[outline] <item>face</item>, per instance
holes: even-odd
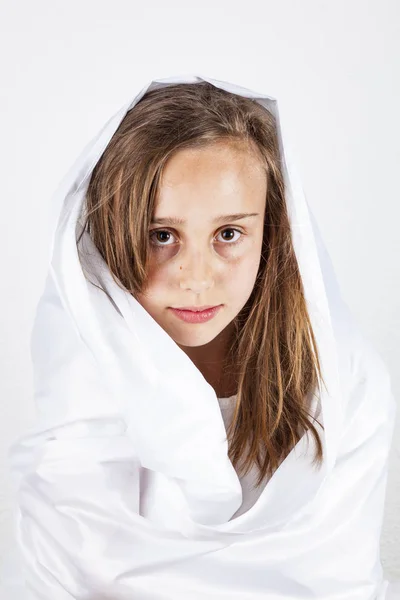
[[[258,158],[247,149],[232,147],[223,142],[205,148],[181,150],[169,160],[163,173],[149,235],[151,248],[148,287],[136,298],[158,324],[165,330],[182,349],[204,346],[221,337],[245,304],[253,289],[260,262],[267,186],[266,174]],[[223,305],[211,320],[199,323],[189,323],[178,318],[171,307]],[[243,213],[253,215],[237,218],[227,215],[239,215]]]

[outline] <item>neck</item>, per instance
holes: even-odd
[[[218,397],[228,397],[237,393],[237,384],[233,373],[233,369],[224,370],[224,361],[233,330],[233,325],[231,324],[210,342],[202,346],[192,347],[178,345],[189,357],[202,374],[206,380],[213,388]]]

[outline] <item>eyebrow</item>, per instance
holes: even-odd
[[[230,221],[231,222],[250,217],[259,216],[259,213],[233,213],[235,214],[224,215],[220,215],[216,217],[213,221],[214,223],[218,223]],[[185,224],[186,221],[184,219],[176,217],[155,217],[151,220],[151,224],[155,224],[155,223],[167,225],[180,225]]]

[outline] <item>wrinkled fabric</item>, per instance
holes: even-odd
[[[230,83],[193,75],[151,81],[110,119],[82,153],[56,191],[52,204],[49,268],[44,290],[37,307],[31,341],[36,424],[10,448],[9,458],[16,492],[15,515],[16,552],[3,571],[2,599],[31,600],[186,600],[190,599],[227,600],[301,600],[386,600],[400,596],[383,575],[379,551],[388,466],[396,409],[388,369],[344,303],[332,265],[299,181],[275,98]],[[315,423],[323,444],[325,458],[321,469],[312,466],[315,440],[306,432],[272,476],[252,507],[233,519],[243,500],[239,478],[229,459],[225,427],[215,392],[189,358],[133,297],[118,287],[86,232],[82,240],[84,263],[96,287],[86,280],[75,243],[81,231],[81,209],[92,171],[127,111],[135,105],[147,90],[180,82],[199,82],[203,80],[234,93],[255,99],[276,117],[293,241],[326,385],[310,407],[325,429]]]

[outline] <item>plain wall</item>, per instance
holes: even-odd
[[[222,0],[210,2],[94,0],[59,2],[52,0],[21,1],[3,0],[0,6],[0,113],[1,127],[0,148],[2,189],[0,218],[1,304],[0,386],[1,402],[0,439],[0,558],[6,554],[10,535],[10,483],[5,461],[7,447],[32,423],[33,409],[29,338],[36,304],[42,291],[46,269],[48,209],[52,192],[84,145],[137,88],[152,79],[186,72],[234,82],[276,97],[292,143],[307,199],[320,225],[346,301],[384,359],[392,375],[394,393],[400,403],[400,374],[399,363],[400,325],[399,236],[400,202],[398,181],[400,124],[400,3],[396,0],[290,0],[234,2]],[[400,427],[398,418],[392,450],[381,546],[383,566],[389,579],[400,577]]]

